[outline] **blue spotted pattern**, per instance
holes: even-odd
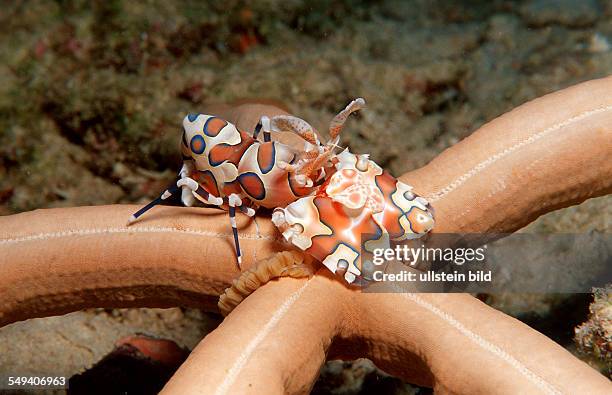
[[[196,135],[191,139],[190,146],[191,150],[195,153],[197,154],[201,154],[205,151],[206,145],[204,138],[200,135]]]

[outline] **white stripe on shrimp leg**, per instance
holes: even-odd
[[[242,260],[240,247],[239,243],[237,227],[235,215],[236,213],[236,206],[242,206],[242,201],[237,194],[231,194],[228,198],[229,211],[230,221],[234,238],[237,259],[239,267],[241,266]]]

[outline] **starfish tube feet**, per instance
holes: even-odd
[[[260,287],[275,278],[284,277],[289,277],[298,278],[312,276],[314,272],[313,263],[312,259],[297,251],[284,251],[276,254],[269,258],[257,263],[247,271],[241,274],[238,278],[233,280],[232,286],[226,289],[219,299],[218,306],[221,313],[226,316],[244,299]]]

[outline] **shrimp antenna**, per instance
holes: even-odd
[[[346,107],[335,116],[330,123],[329,129],[330,141],[334,141],[338,137],[342,130],[345,122],[350,114],[356,111],[360,110],[365,107],[365,100],[362,98],[357,98],[349,103]]]

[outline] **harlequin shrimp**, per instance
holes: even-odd
[[[240,266],[241,254],[235,217],[236,209],[249,216],[253,216],[259,207],[272,209],[286,206],[302,197],[314,194],[326,178],[327,170],[331,164],[343,125],[349,115],[364,105],[363,99],[356,99],[334,117],[330,125],[330,139],[326,144],[322,144],[313,128],[303,120],[292,116],[284,115],[269,118],[263,115],[252,134],[248,134],[227,121],[213,115],[195,114],[187,115],[183,121],[183,132],[180,145],[183,159],[183,166],[179,173],[178,180],[157,198],[131,216],[128,225],[134,222],[144,213],[180,191],[182,204],[192,207],[197,202],[220,207],[228,211],[234,239],[237,259]],[[293,132],[305,141],[304,150],[297,150],[278,141],[272,141],[271,134],[277,132]],[[261,132],[263,140],[258,139]]]
[[[183,163],[177,181],[157,198],[131,216],[129,225],[148,210],[180,191],[182,204],[192,207],[196,202],[220,207],[228,211],[239,266],[242,260],[235,217],[236,209],[251,217],[259,207],[273,209],[272,220],[287,241],[305,252],[286,251],[261,262],[242,274],[220,298],[219,307],[226,314],[245,297],[262,284],[275,277],[284,276],[300,277],[309,274],[313,259],[319,261],[331,271],[342,276],[349,285],[362,275],[362,246],[368,251],[389,245],[389,238],[396,241],[421,237],[434,227],[433,211],[426,199],[415,194],[410,186],[396,179],[371,160],[367,154],[357,156],[346,149],[338,153],[339,135],[349,115],[366,105],[361,97],[350,103],[332,119],[329,128],[330,138],[326,144],[322,144],[315,129],[304,120],[291,116],[262,117],[251,135],[219,117],[201,114],[187,115],[183,121],[181,144]],[[304,150],[299,150],[271,139],[271,133],[284,131],[295,133],[305,141]]]

